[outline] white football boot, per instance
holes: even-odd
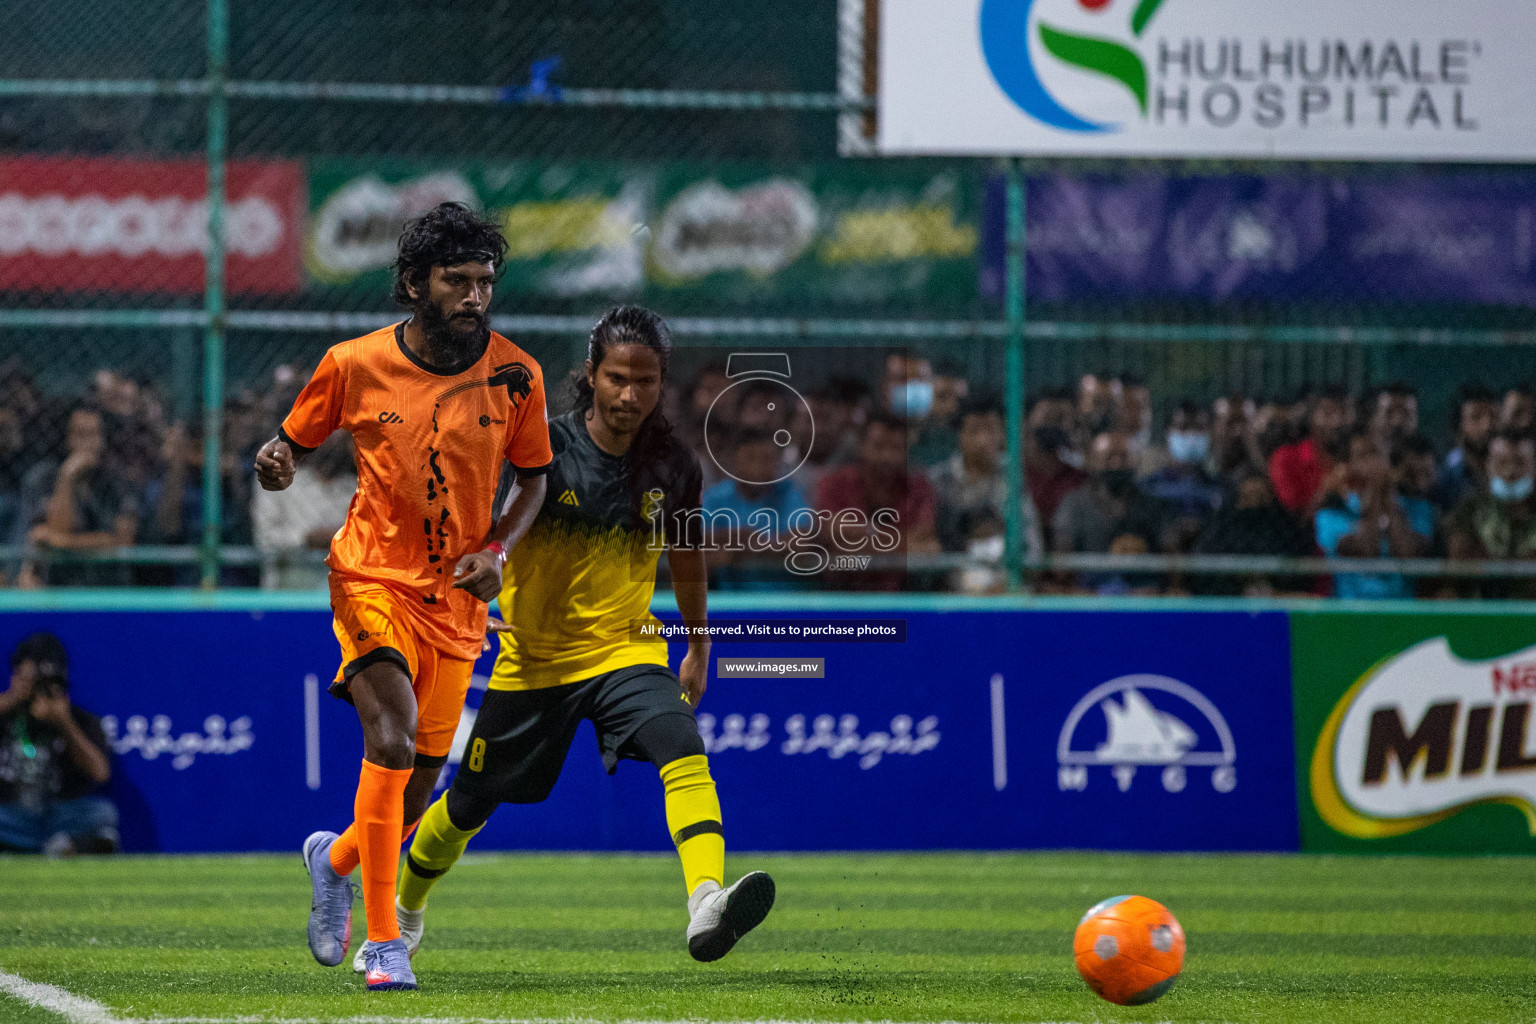
[[[686,933],[690,955],[703,962],[715,961],[726,955],[740,938],[763,921],[773,906],[776,890],[774,881],[765,872],[755,871],[744,876],[731,886],[723,889],[710,880],[698,886],[688,900],[690,922]]]

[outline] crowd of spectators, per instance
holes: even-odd
[[[1153,554],[1509,561],[1536,558],[1536,396],[1527,384],[1498,393],[1474,383],[1462,386],[1440,447],[1420,423],[1417,391],[1400,381],[1359,396],[1328,386],[1285,400],[1231,394],[1207,404],[1176,402],[1157,431],[1148,384],[1132,375],[1088,374],[1073,388],[1052,388],[1032,396],[1024,424],[1022,520],[1026,554],[1138,555]],[[730,509],[741,522],[754,510],[773,506],[777,523],[800,505],[825,513],[899,509],[902,534],[888,552],[906,557],[904,575],[864,573],[863,584],[933,586],[975,593],[999,592],[1008,496],[1003,412],[998,395],[975,391],[963,375],[936,371],[927,360],[894,354],[876,387],[845,379],[806,394],[807,412],[817,427],[807,453],[797,442],[806,432],[787,408],[780,423],[734,424],[729,405],[712,413],[711,430],[750,439],[740,450],[762,466],[801,467],[772,491],[744,484],[718,454],[729,445],[703,443],[703,413],[729,385],[715,368],[696,375],[676,415],[714,477],[704,499],[707,514]],[[1278,572],[1214,575],[1173,572],[1052,571],[1033,574],[1033,589],[1049,593],[1472,598],[1525,597],[1536,593],[1536,579],[1341,572],[1324,576]],[[763,554],[719,557],[717,581],[727,586],[804,585],[790,574],[740,569],[769,563]],[[965,565],[936,579],[921,554],[965,554]],[[774,463],[773,431],[782,426],[788,435]]]
[[[1497,393],[1474,383],[1461,388],[1445,435],[1428,437],[1413,386],[1397,382],[1360,396],[1327,386],[1287,400],[1240,395],[1171,404],[1157,429],[1149,387],[1134,375],[1087,374],[1073,388],[1047,388],[1030,398],[1023,424],[1022,542],[1032,561],[1046,554],[1438,558],[1509,561],[1536,558],[1536,395],[1528,385]],[[913,587],[993,594],[1006,586],[1002,565],[1009,494],[1001,395],[978,388],[964,374],[908,354],[892,354],[880,379],[834,376],[800,395],[771,380],[732,381],[721,364],[693,372],[669,397],[666,411],[678,436],[697,450],[705,473],[704,508],[720,550],[710,560],[715,584],[728,588]],[[177,422],[156,390],[107,369],[96,372],[84,397],[66,401],[46,397],[18,366],[0,364],[0,585],[195,585],[200,569],[189,553],[202,536],[203,452],[200,421]],[[260,557],[230,560],[221,571],[224,586],[323,587],[323,553],[344,517],[356,483],[348,438],[340,433],[307,460],[289,491],[267,493],[252,485],[252,454],[280,421],[306,377],[301,370],[281,366],[260,391],[237,392],[226,404],[221,471],[224,544]],[[1028,582],[1039,592],[1093,594],[1335,595],[1342,597],[1523,597],[1536,595],[1536,579],[1382,573],[1205,575],[1100,569],[1035,571]],[[70,553],[115,550],[134,545],[182,549],[181,561],[71,559]],[[830,562],[803,554],[820,546]]]
[[[62,399],[46,395],[16,362],[0,363],[0,585],[30,588],[45,586],[194,586],[201,579],[193,548],[203,540],[203,445],[201,419],[176,420],[159,390],[108,369],[97,370],[82,395]],[[303,383],[302,375],[286,365],[259,391],[238,391],[226,401],[219,475],[222,494],[221,541],[227,547],[265,552],[264,565],[249,559],[222,566],[220,582],[226,586],[323,585],[323,566],[302,552],[328,548],[330,536],[341,523],[356,482],[344,434],[307,461],[291,491],[272,495],[255,487],[251,468],[256,448],[271,435]],[[101,557],[128,547],[180,549],[169,558],[113,560]]]

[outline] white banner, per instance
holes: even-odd
[[[886,154],[1051,155],[1399,160],[1536,161],[1536,3],[1531,0],[884,0],[880,14],[879,149]]]

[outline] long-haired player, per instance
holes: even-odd
[[[498,606],[511,631],[502,633],[500,654],[453,786],[427,810],[401,876],[399,916],[408,942],[419,943],[427,894],[501,803],[536,804],[549,796],[581,720],[592,720],[608,772],[622,757],[651,762],[664,781],[666,824],[682,863],[690,921],[686,933],[689,951],[699,961],[717,960],[769,913],[776,893],[772,879],[762,871],[749,873],[727,888],[724,884],[724,839],[719,802],[693,712],[706,687],[709,652],[705,554],[682,537],[690,514],[700,507],[701,470],[695,454],[674,438],[659,405],[672,347],[665,322],[651,310],[629,305],[612,310],[592,329],[584,375],[576,379],[576,409],[550,423],[554,456],[543,506],[530,532],[509,558]],[[667,643],[642,627],[659,625],[650,612],[659,557],[666,552],[679,611],[691,637],[677,674],[669,670]]]

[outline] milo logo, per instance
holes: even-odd
[[[1498,802],[1520,807],[1536,836],[1536,752],[1531,749],[1532,702],[1536,699],[1536,646],[1485,662],[1464,660],[1453,653],[1445,636],[1419,644],[1374,666],[1344,695],[1327,720],[1311,759],[1310,786],[1315,806],[1326,824],[1346,835],[1368,839],[1402,835],[1441,821],[1475,803]]]

